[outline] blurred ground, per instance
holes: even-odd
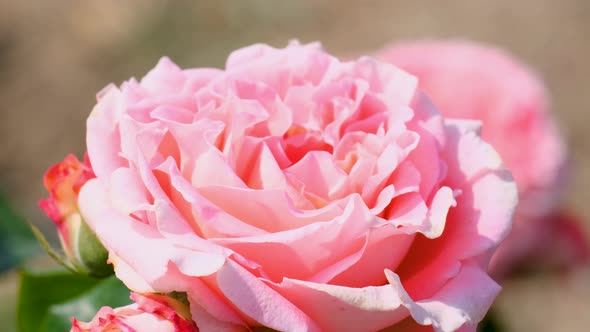
[[[298,38],[305,42],[319,40],[333,53],[345,55],[378,48],[393,40],[435,37],[461,37],[492,43],[507,49],[538,70],[546,80],[554,101],[554,110],[572,149],[573,181],[565,203],[586,220],[590,220],[590,205],[586,204],[590,185],[590,133],[585,112],[590,109],[588,90],[590,83],[590,0],[417,1],[352,1],[348,0],[252,1],[201,1],[197,2],[147,1],[17,1],[0,0],[0,187],[29,220],[39,223],[46,223],[35,203],[44,193],[41,182],[43,171],[71,151],[81,156],[84,150],[85,119],[94,104],[94,94],[111,81],[118,83],[134,75],[141,76],[156,63],[160,56],[168,55],[181,66],[222,66],[226,55],[233,49],[258,41],[284,47],[289,39]],[[590,272],[584,271],[569,277],[540,277],[534,280],[521,280],[508,283],[498,302],[497,310],[504,319],[508,331],[585,331],[590,324]],[[14,278],[4,275],[0,280],[0,298],[14,297]]]

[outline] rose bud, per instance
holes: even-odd
[[[69,332],[128,332],[133,331],[152,332],[195,332],[199,331],[192,320],[185,318],[190,316],[189,310],[183,303],[163,295],[158,295],[152,294],[146,295],[142,295],[138,293],[132,293],[131,298],[135,303],[127,306],[118,308],[102,307],[90,323],[85,323],[72,318],[72,328]]]
[[[112,274],[112,266],[107,263],[108,253],[93,232],[87,225],[79,212],[77,200],[80,189],[88,180],[95,177],[87,155],[82,163],[74,155],[70,154],[61,162],[49,168],[44,177],[44,185],[49,193],[49,198],[40,200],[39,205],[47,215],[57,225],[59,238],[65,254],[64,265],[74,271],[95,276],[106,276]]]

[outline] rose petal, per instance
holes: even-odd
[[[173,262],[183,273],[194,276],[202,276],[211,274],[218,270],[224,263],[225,259],[223,255],[192,251],[176,247],[147,225],[138,222],[113,210],[102,208],[108,204],[108,198],[103,184],[97,180],[91,180],[81,189],[79,199],[80,207],[89,225],[95,232],[103,244],[110,249],[110,252],[118,257],[135,270],[139,272],[148,283],[153,282],[163,277],[168,272],[168,262]],[[118,234],[125,234],[126,240],[120,242]],[[147,256],[149,260],[142,259]]]
[[[322,331],[376,331],[396,323],[407,317],[408,311],[402,304],[401,300],[393,287],[388,285],[373,287],[354,288],[290,279],[286,278],[280,284],[272,284],[272,287],[289,301],[298,307],[316,322]]]
[[[479,267],[470,263],[465,263],[459,273],[432,296],[427,299],[416,301],[412,300],[404,289],[397,275],[389,270],[385,271],[387,278],[392,286],[400,294],[403,305],[408,308],[413,318],[419,323],[425,325],[432,325],[437,332],[450,332],[455,331],[465,324],[471,324],[475,325],[482,319],[500,290],[499,286]]]
[[[217,280],[220,289],[228,299],[234,305],[242,312],[253,319],[261,325],[280,331],[320,331],[317,325],[304,313],[267,285],[237,264],[231,261],[229,261],[217,272]]]
[[[231,249],[245,257],[259,263],[271,279],[278,280],[287,277],[305,280],[317,272],[362,248],[366,240],[366,235],[371,229],[380,225],[384,222],[373,216],[358,195],[352,195],[345,203],[346,205],[340,215],[329,221],[317,222],[298,228],[286,231],[250,237],[214,239],[215,243]],[[337,251],[334,244],[343,242],[349,243],[344,247],[339,246]]]

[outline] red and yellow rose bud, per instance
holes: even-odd
[[[195,324],[190,318],[189,308],[181,302],[164,295],[131,293],[131,298],[135,303],[124,307],[116,308],[105,307],[101,308],[93,319],[88,323],[81,322],[73,318],[71,332],[114,332],[123,331],[128,332],[137,331],[148,332],[152,331],[165,332],[197,332],[199,331]]]
[[[112,266],[107,263],[108,253],[105,249],[92,230],[88,227],[80,213],[77,201],[80,189],[87,181],[95,177],[87,156],[82,163],[74,155],[70,154],[62,161],[49,168],[44,177],[44,185],[49,193],[49,197],[39,201],[39,205],[47,215],[57,226],[60,241],[66,257],[65,263],[75,271],[96,276],[104,276],[112,274]]]

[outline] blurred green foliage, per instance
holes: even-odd
[[[74,274],[68,271],[34,272],[25,270],[21,274],[21,280],[17,318],[18,330],[24,332],[57,332],[68,331],[71,327],[71,316],[83,321],[90,321],[99,309],[103,306],[120,307],[131,303],[129,296],[129,290],[114,276],[104,279],[97,279],[81,275]]]
[[[40,252],[40,247],[27,224],[10,206],[8,202],[4,197],[0,196],[0,272],[8,270],[15,266],[20,264],[26,259]]]

